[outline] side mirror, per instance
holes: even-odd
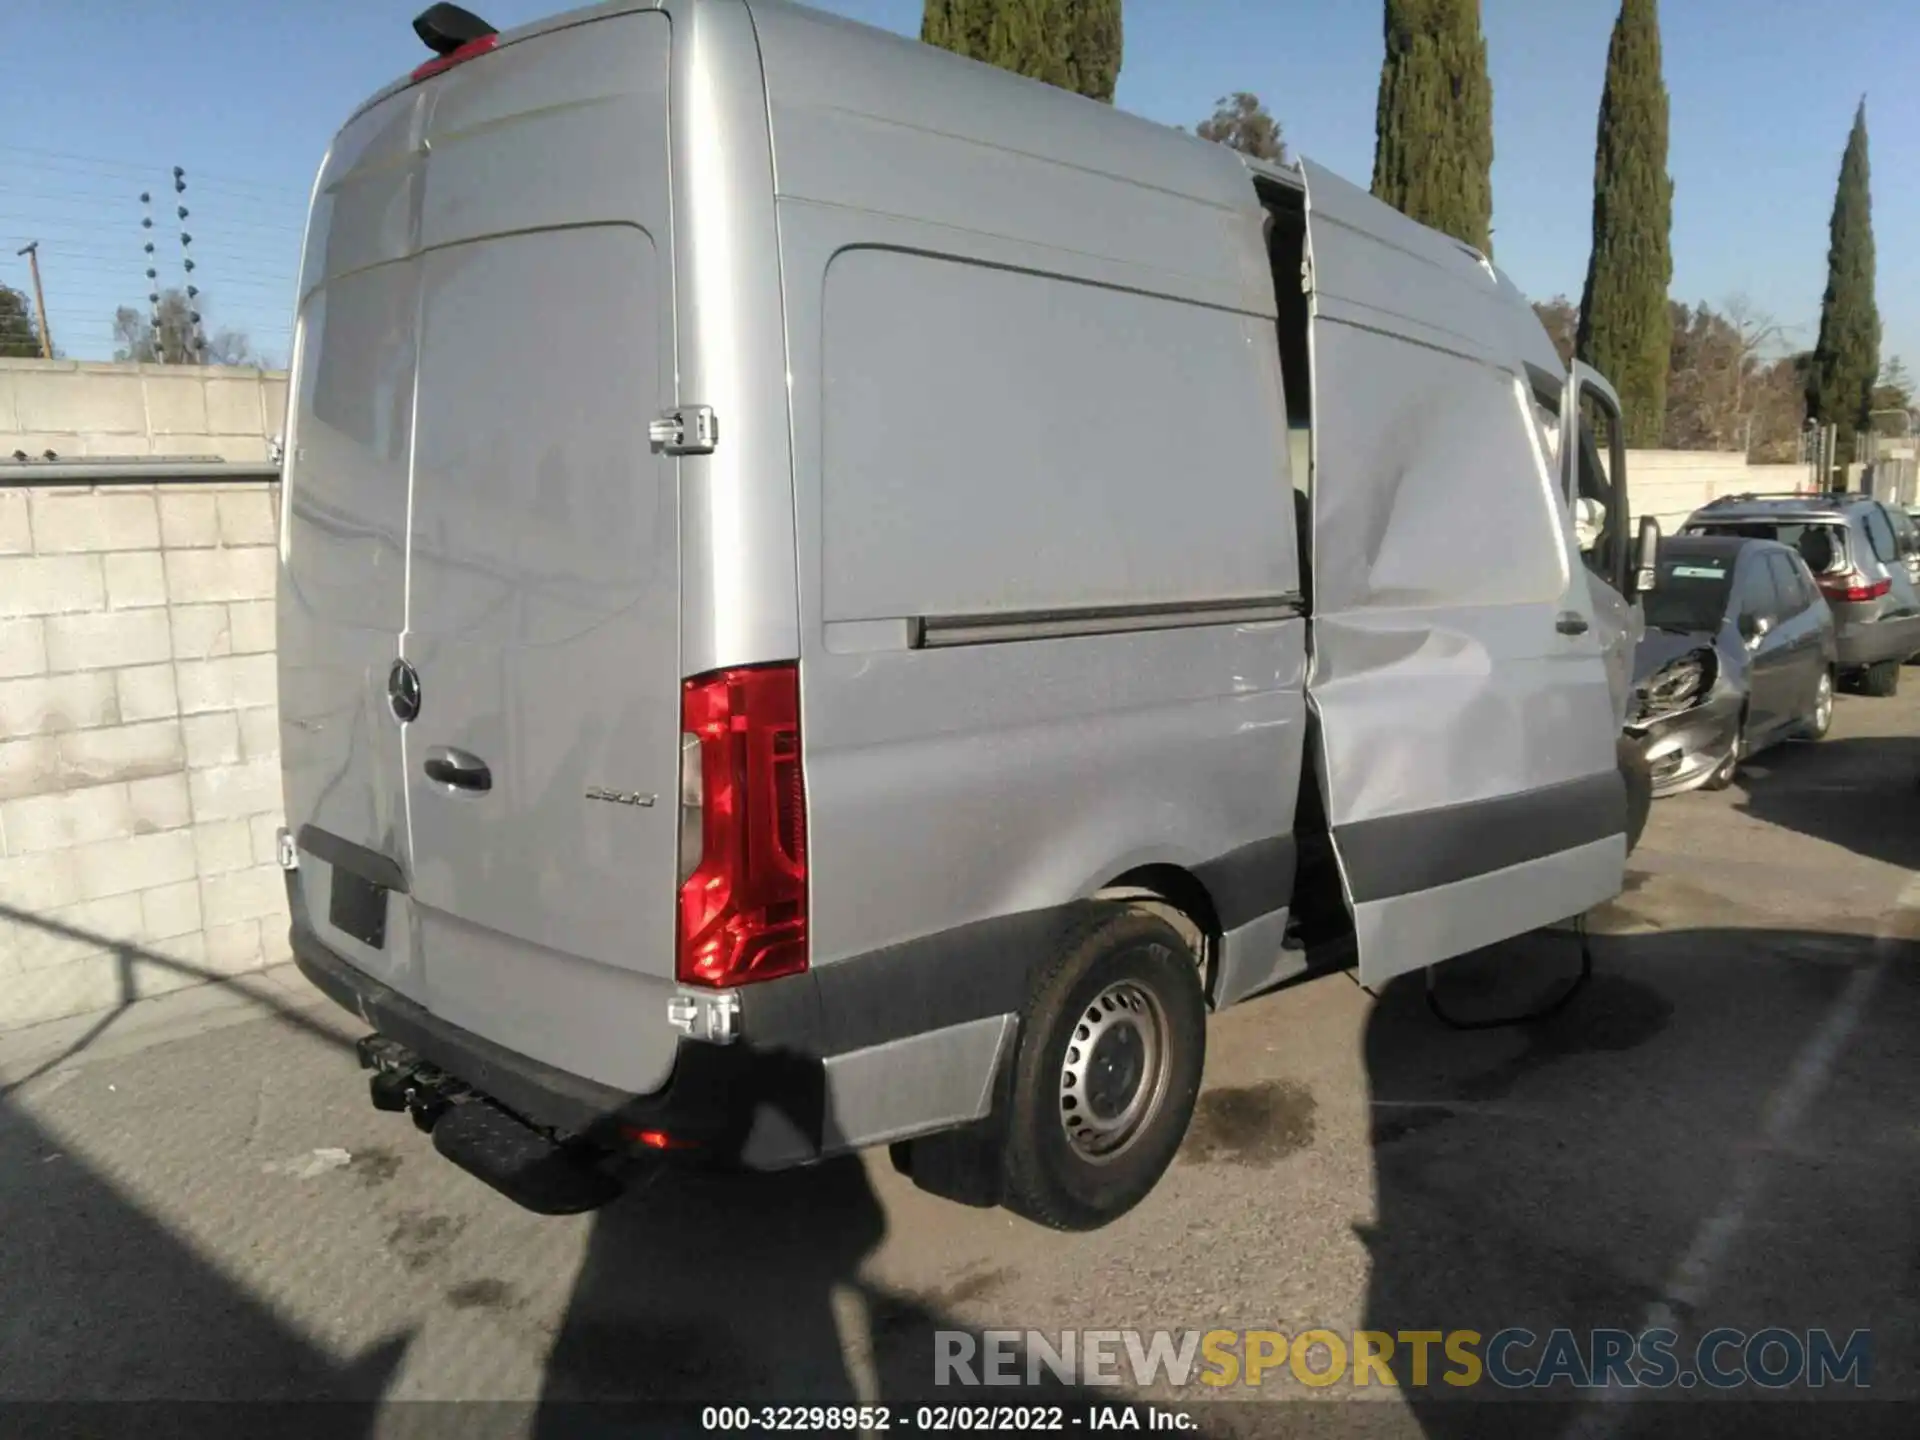
[[[1641,518],[1637,540],[1634,589],[1635,596],[1653,591],[1657,585],[1658,552],[1661,535],[1659,523],[1655,518],[1649,516]]]
[[[1739,633],[1750,648],[1757,647],[1765,638],[1772,628],[1772,619],[1764,615],[1742,615],[1738,623]]]

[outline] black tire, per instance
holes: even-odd
[[[1861,678],[1861,690],[1864,695],[1875,698],[1891,698],[1897,694],[1902,666],[1899,660],[1888,660],[1867,667]]]
[[[1039,974],[1022,1024],[1004,1130],[1002,1203],[1010,1210],[1048,1228],[1075,1232],[1097,1229],[1127,1213],[1151,1191],[1174,1160],[1192,1117],[1204,1064],[1207,1018],[1195,957],[1169,923],[1147,912],[1116,907],[1070,935],[1057,958]],[[1069,1051],[1087,1032],[1097,1003],[1107,1004],[1102,1032],[1075,1065],[1102,1063],[1132,1044],[1153,1051],[1144,1037],[1148,1026],[1158,1026],[1160,1064],[1145,1064],[1138,1090],[1152,1090],[1122,1144],[1099,1160],[1070,1138],[1068,1101],[1076,1093],[1064,1087]],[[1092,1094],[1098,1078],[1090,1073],[1078,1094]],[[1143,1037],[1134,1041],[1114,1032],[1132,1029]]]

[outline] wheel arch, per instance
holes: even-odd
[[[1188,944],[1199,967],[1204,992],[1211,995],[1223,932],[1214,900],[1206,886],[1192,871],[1171,862],[1156,862],[1133,867],[1107,881],[1094,892],[1093,899],[1130,905],[1159,915],[1170,923]]]

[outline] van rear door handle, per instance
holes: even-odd
[[[1560,614],[1556,620],[1556,630],[1563,635],[1572,636],[1586,633],[1590,627],[1585,617],[1576,612],[1567,611]]]
[[[433,747],[428,752],[423,764],[423,771],[429,780],[457,789],[475,793],[484,793],[491,789],[491,771],[484,761],[466,752],[450,747]]]

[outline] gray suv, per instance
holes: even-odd
[[[1920,599],[1899,529],[1884,504],[1864,494],[1829,493],[1812,495],[1736,495],[1716,500],[1692,514],[1679,533],[1688,536],[1732,536],[1779,541],[1797,551],[1813,574],[1834,616],[1841,681],[1874,696],[1891,696],[1897,691],[1902,664],[1920,652]]]

